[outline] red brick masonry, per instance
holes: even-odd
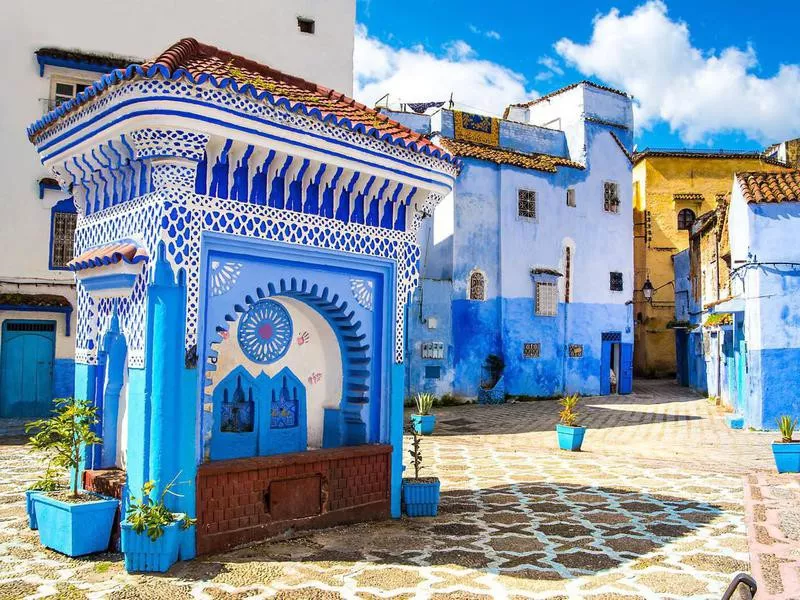
[[[291,528],[296,530],[331,526],[351,522],[382,519],[390,516],[390,470],[391,445],[363,445],[357,446],[214,462],[201,465],[198,470],[197,501],[197,553],[203,554],[222,550],[245,543],[264,539],[282,533]]]

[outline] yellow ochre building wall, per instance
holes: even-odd
[[[754,154],[747,157],[728,155],[698,153],[691,156],[650,155],[645,151],[635,159],[633,171],[634,232],[634,319],[635,323],[634,370],[638,376],[657,377],[673,375],[676,370],[674,333],[667,326],[674,316],[674,295],[672,255],[689,247],[689,231],[678,229],[677,222],[679,210],[689,207],[697,218],[716,207],[718,196],[730,193],[734,173],[749,171],[772,171],[787,170],[784,166],[764,159]],[[655,290],[651,303],[645,301],[641,290],[648,276]]]

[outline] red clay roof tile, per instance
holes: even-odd
[[[737,173],[736,177],[744,198],[750,203],[796,201],[800,201],[800,170],[785,172],[749,172]]]

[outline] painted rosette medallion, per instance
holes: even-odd
[[[251,306],[249,310],[242,315],[239,323],[237,335],[239,345],[246,356],[254,362],[261,364],[267,364],[275,362],[283,357],[288,351],[292,341],[293,329],[291,318],[287,310],[280,304],[272,300],[262,300]]]

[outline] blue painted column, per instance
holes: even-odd
[[[390,395],[389,426],[390,430],[389,435],[392,447],[391,468],[391,518],[401,518],[401,499],[403,446],[404,402],[405,364],[396,364],[393,360],[391,370],[391,386]]]
[[[182,378],[184,327],[182,304],[183,296],[180,287],[176,284],[171,267],[165,258],[163,244],[159,249],[148,291],[148,341],[146,358],[149,381],[147,428],[149,432],[149,446],[146,458],[148,466],[148,478],[155,482],[154,493],[158,497],[166,485],[178,475],[178,445],[179,439],[176,435],[179,419],[187,417],[177,413]],[[167,506],[174,507],[174,498],[168,495]]]
[[[83,363],[76,363],[75,368],[75,398],[81,400],[88,400],[94,403],[96,386],[96,376],[97,366]],[[82,472],[87,468],[91,468],[90,462],[91,458],[90,454],[84,449],[83,458],[83,463],[77,473],[70,473],[71,479],[79,476],[79,482],[82,478]]]

